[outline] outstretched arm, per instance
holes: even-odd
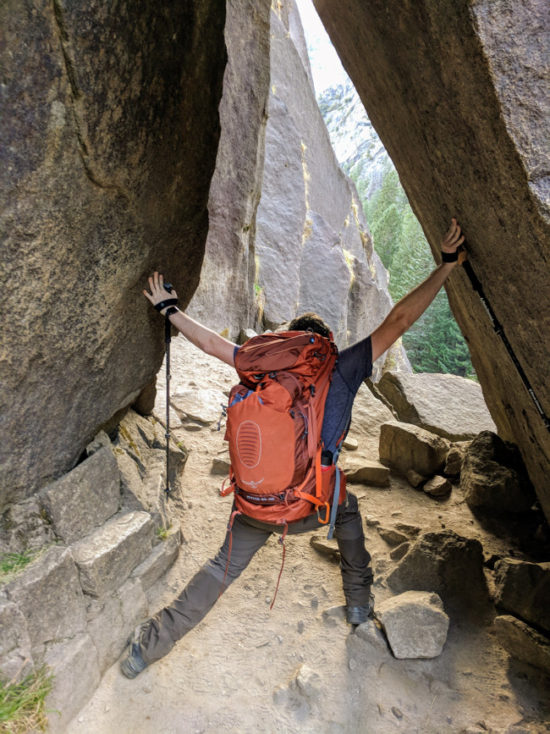
[[[400,300],[377,329],[372,333],[371,340],[373,361],[383,354],[399,337],[403,335],[424,312],[432,302],[447,278],[457,264],[457,260],[453,262],[444,262],[440,265],[418,286]],[[454,217],[449,228],[442,241],[441,246],[441,251],[449,254],[454,253],[464,240],[460,227]]]
[[[169,316],[171,322],[187,339],[204,352],[217,358],[234,367],[234,350],[236,345],[210,329],[202,325],[182,312],[178,310]],[[169,294],[164,288],[163,275],[156,272],[148,279],[150,291],[144,290],[144,294],[153,305],[159,303],[168,298],[178,296],[173,289]],[[165,315],[166,308],[160,312]]]

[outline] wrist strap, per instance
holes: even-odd
[[[160,312],[161,311],[168,306],[176,306],[178,302],[178,298],[171,298],[164,300],[154,305],[155,309]]]
[[[458,261],[459,254],[458,249],[454,251],[456,252],[450,253],[442,251],[441,250],[442,261],[445,262],[454,262]]]
[[[164,315],[167,317],[168,317],[178,312],[178,308],[174,306],[170,306],[166,311]]]

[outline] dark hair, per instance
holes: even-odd
[[[326,323],[315,312],[307,312],[293,319],[288,326],[288,331],[312,331],[330,339],[331,334],[330,329]]]

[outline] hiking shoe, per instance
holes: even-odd
[[[135,642],[131,644],[129,652],[126,658],[121,662],[120,667],[121,671],[125,677],[132,679],[134,678],[145,669],[149,665],[142,659],[140,644]]]
[[[127,655],[120,665],[121,672],[128,678],[133,679],[147,667],[148,665],[142,657],[140,641],[142,632],[148,626],[147,622],[137,626],[133,633],[128,639],[129,650]]]
[[[374,615],[374,597],[371,593],[368,605],[356,606],[346,606],[346,619],[349,624],[356,626],[365,622]]]

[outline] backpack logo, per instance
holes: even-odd
[[[236,448],[240,462],[248,469],[253,469],[257,467],[260,462],[262,453],[262,440],[260,427],[256,422],[249,420],[244,420],[238,427],[236,439]]]

